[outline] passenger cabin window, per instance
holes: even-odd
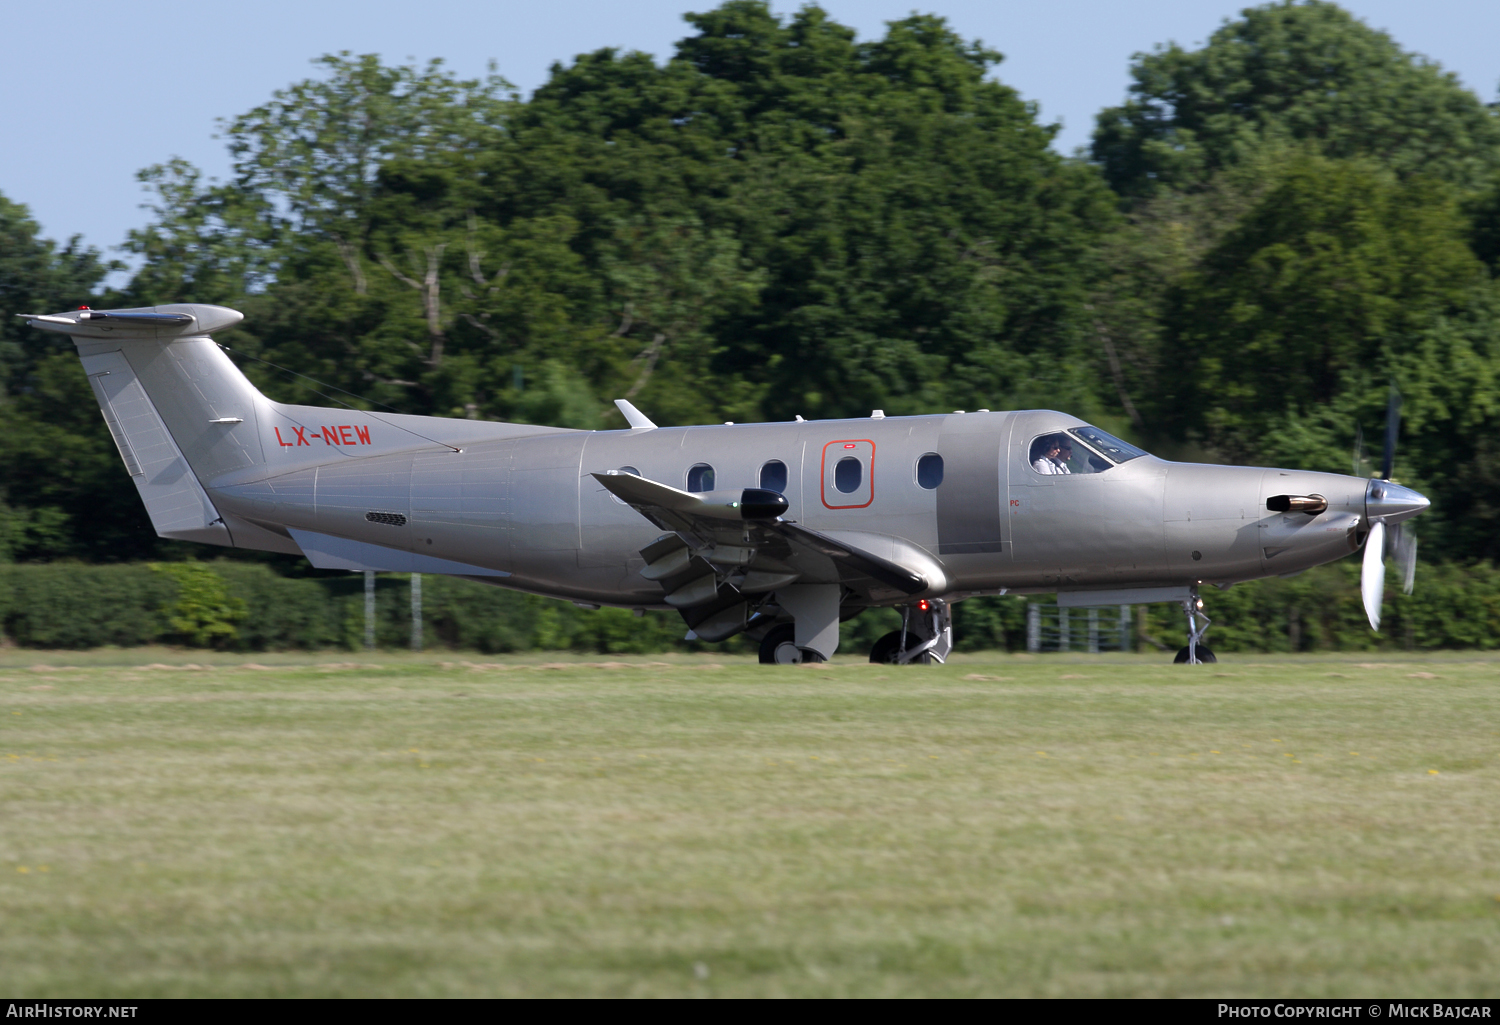
[[[713,491],[715,487],[715,472],[712,466],[703,463],[699,463],[690,468],[687,474],[687,491],[697,493]]]
[[[943,481],[944,464],[941,456],[935,453],[927,453],[920,457],[916,465],[916,479],[919,486],[927,490],[935,490]]]
[[[788,470],[785,464],[778,460],[772,460],[765,463],[760,470],[759,483],[760,488],[784,494],[788,479]]]
[[[862,479],[862,462],[856,457],[845,457],[837,463],[835,468],[834,481],[836,489],[843,494],[850,494],[859,489]]]
[[[1030,445],[1029,461],[1034,471],[1044,475],[1073,475],[1105,472],[1119,464],[1147,453],[1094,427],[1085,426],[1038,436]]]

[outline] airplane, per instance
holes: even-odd
[[[691,638],[715,643],[743,633],[758,643],[762,663],[826,662],[839,646],[839,623],[875,606],[900,609],[903,626],[876,641],[869,659],[888,664],[941,664],[953,649],[951,603],[978,595],[1055,593],[1060,607],[1172,602],[1187,616],[1189,642],[1175,660],[1192,664],[1212,662],[1200,589],[1298,572],[1363,550],[1362,595],[1371,626],[1378,631],[1386,557],[1398,556],[1410,590],[1416,547],[1401,525],[1429,507],[1427,498],[1390,480],[1395,428],[1390,418],[1383,477],[1165,461],[1067,413],[1048,410],[956,411],[947,414],[770,423],[658,427],[628,401],[616,400],[628,428],[596,431],[285,404],[263,396],[210,336],[243,320],[239,311],[203,303],[22,315],[32,327],[70,335],[127,470],[160,537],[304,556],[318,568],[449,574],[585,605],[680,612]]]

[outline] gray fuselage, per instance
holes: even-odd
[[[444,572],[581,602],[633,607],[680,607],[701,590],[703,615],[736,597],[774,589],[782,605],[817,586],[820,604],[896,604],[1001,591],[1070,593],[1069,602],[1114,593],[1121,603],[1178,599],[1125,592],[1231,582],[1300,571],[1356,551],[1373,519],[1392,525],[1426,508],[1426,499],[1389,483],[1327,473],[1166,462],[1133,450],[1047,472],[1037,446],[1069,437],[1086,461],[1088,425],[1064,413],[1041,410],[657,429],[634,409],[631,430],[601,432],[280,404],[259,393],[208,335],[242,319],[237,310],[186,304],[136,310],[27,315],[33,326],[71,335],[108,426],[158,533],[165,537],[304,555],[323,567]],[[782,528],[692,538],[693,494],[769,487],[785,494]],[[630,505],[600,483],[622,468],[651,482]],[[690,569],[682,579],[642,573],[645,548]],[[941,483],[917,468],[941,462]]]
[[[505,572],[501,585],[578,601],[630,607],[663,607],[661,587],[640,576],[642,550],[662,532],[595,482],[589,474],[629,467],[648,479],[686,489],[693,467],[712,467],[715,488],[759,487],[768,461],[785,464],[788,519],[888,557],[926,567],[932,597],[1007,590],[1022,593],[1221,583],[1295,572],[1354,552],[1365,528],[1366,479],[1336,474],[1170,462],[1147,455],[1093,474],[1042,475],[1027,460],[1035,437],[1084,424],[1063,412],[1026,411],[593,432],[506,427],[543,433],[365,456],[358,455],[276,474],[277,459],[293,432],[283,428],[256,482],[204,481],[220,512],[254,523],[316,532]],[[1325,496],[1328,509],[1318,514],[1268,512],[1267,498],[1287,493]],[[841,493],[833,477],[834,457],[861,459],[860,486]],[[919,485],[916,464],[928,452],[942,456],[943,479],[936,489]],[[477,430],[486,425],[445,421]]]

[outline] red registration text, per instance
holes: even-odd
[[[311,445],[320,439],[325,445],[339,445],[346,446],[371,444],[370,431],[368,426],[342,425],[340,426],[325,426],[316,430],[307,427],[295,426],[290,428],[290,438],[284,436],[278,427],[273,427],[280,447],[297,447],[305,445]]]

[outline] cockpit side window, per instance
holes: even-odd
[[[1067,475],[1096,472],[1084,459],[1079,458],[1074,448],[1080,448],[1066,432],[1060,431],[1039,436],[1031,442],[1029,460],[1033,472],[1044,475]]]
[[[1031,443],[1028,460],[1034,472],[1044,475],[1074,475],[1106,472],[1118,464],[1147,453],[1094,427],[1084,426],[1037,436]]]

